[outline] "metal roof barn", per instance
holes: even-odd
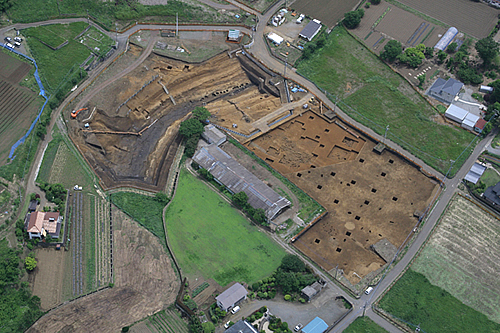
[[[466,117],[468,113],[469,112],[457,106],[452,104],[448,108],[445,113],[445,117],[461,124]]]
[[[299,36],[308,40],[311,41],[314,37],[321,29],[321,21],[314,19],[309,22],[299,34]]]
[[[302,333],[321,333],[325,332],[328,328],[328,326],[321,318],[317,317],[314,319],[302,329]]]
[[[476,162],[464,178],[464,180],[466,180],[474,184],[476,184],[479,180],[482,175],[486,169],[486,167]]]
[[[474,114],[470,113],[468,113],[463,121],[461,126],[466,129],[471,130],[469,131],[474,131],[474,128],[476,123],[479,119],[480,117]]]

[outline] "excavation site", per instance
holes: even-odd
[[[310,228],[297,236],[293,244],[333,276],[345,277],[350,284],[357,285],[365,276],[369,279],[390,261],[431,201],[439,186],[434,179],[429,178],[403,158],[386,149],[381,152],[374,150],[376,144],[332,114],[328,118],[318,110],[310,110],[247,142],[248,148],[326,208],[327,214]]]
[[[251,123],[279,107],[281,102],[281,90],[275,84],[283,80],[267,73],[241,51],[236,50],[230,54],[225,52],[199,64],[191,64],[152,54],[139,66],[130,73],[107,86],[80,111],[76,110],[77,115],[68,121],[72,138],[100,179],[103,187],[107,189],[130,186],[156,191],[164,188],[170,167],[181,139],[178,135],[178,126],[196,106],[204,106],[212,112],[211,122],[226,128],[231,128],[247,135],[255,131]]]

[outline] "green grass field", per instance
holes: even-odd
[[[201,275],[207,279],[212,278],[223,286],[233,281],[242,281],[251,283],[270,275],[279,265],[282,258],[285,254],[284,250],[248,221],[216,193],[200,180],[183,168],[180,174],[177,190],[174,198],[166,213],[167,232],[172,249],[184,273],[190,275]]]
[[[500,175],[493,169],[488,168],[483,174],[480,179],[480,181],[486,185],[486,188],[496,185],[500,180]]]
[[[358,317],[355,321],[350,324],[343,332],[346,333],[386,333],[387,331],[378,325],[368,317]]]
[[[159,238],[162,244],[166,245],[164,228],[163,225],[162,215],[165,204],[159,202],[153,197],[130,192],[118,192],[110,195],[111,201],[118,207],[130,216],[140,224]]]
[[[87,28],[86,22],[76,22],[69,24],[56,24],[25,29],[21,31],[27,38],[28,45],[31,52],[39,67],[42,79],[46,90],[52,93],[55,93],[60,84],[70,79],[72,74],[77,72],[81,63],[91,54],[91,50],[78,40],[73,39]],[[85,38],[86,34],[80,39],[89,39],[93,42],[89,45],[92,49],[100,44],[100,50],[105,53],[111,48],[112,42],[111,38],[97,31],[90,30],[94,38],[98,39],[102,42],[97,42],[89,38]],[[57,50],[53,50],[49,47],[41,43],[40,40],[45,42],[54,47],[68,39],[68,44]]]
[[[310,59],[301,61],[297,67],[298,72],[317,84],[320,88],[327,91],[331,99],[335,102],[335,96],[339,96],[339,106],[351,117],[382,135],[384,134],[386,126],[390,126],[388,138],[399,144],[431,166],[444,173],[450,168],[450,160],[456,160],[460,154],[475,136],[462,129],[449,126],[441,125],[430,119],[438,114],[431,105],[427,102],[402,78],[394,72],[364,46],[356,40],[343,28],[339,27],[332,31],[327,40],[325,47],[315,53]],[[460,166],[464,159],[455,163],[454,167]],[[350,106],[354,111],[345,105]]]
[[[419,323],[421,329],[427,333],[468,332],[483,333],[500,332],[500,325],[490,320],[483,314],[465,305],[446,291],[436,286],[432,285],[425,276],[410,269],[396,282],[396,283],[386,295],[382,299],[379,304],[380,308],[405,321],[412,324],[411,329],[414,329]]]

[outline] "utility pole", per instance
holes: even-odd
[[[89,16],[88,9],[87,10],[87,23],[90,24],[89,20]]]
[[[115,41],[117,42],[118,41],[117,32],[118,34],[117,27],[117,22],[115,22],[115,34],[116,32],[115,37],[116,35],[115,39],[117,39]]]
[[[178,13],[176,13],[176,36],[178,39]]]
[[[284,72],[283,76],[286,80],[286,76],[287,62],[287,57],[289,56],[286,56],[285,59]]]
[[[386,137],[387,139],[387,134],[389,130],[389,125],[387,125],[386,128],[384,136],[384,140],[383,142],[385,145]]]

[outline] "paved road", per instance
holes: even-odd
[[[460,170],[454,179],[444,179],[444,189],[438,201],[428,217],[412,245],[409,248],[405,256],[391,270],[369,296],[364,295],[359,299],[354,299],[335,284],[330,282],[329,286],[336,292],[345,296],[354,306],[354,311],[335,327],[332,332],[340,332],[344,329],[358,316],[363,314],[363,307],[366,306],[366,315],[390,332],[401,332],[384,319],[372,311],[371,305],[397,278],[412,259],[429,235],[453,194],[458,184],[465,175],[492,137],[491,134],[487,139],[479,143],[471,156]],[[258,13],[232,0],[226,1],[257,15],[259,20],[255,34],[254,42],[249,52],[272,70],[279,72],[283,71],[284,65],[269,54],[263,38],[265,24],[276,10],[283,4],[285,0],[280,1],[264,15]],[[90,82],[124,49],[128,38],[131,34],[141,29],[150,29],[155,30],[175,27],[174,26],[156,25],[138,25],[122,34],[105,33],[118,41],[118,48],[114,55],[92,72],[89,78],[86,82]],[[82,84],[79,88],[68,97],[56,111],[48,129],[48,134],[38,150],[33,169],[39,164],[46,146],[51,138],[50,134],[55,121],[66,104],[84,88],[86,84]],[[334,109],[333,103],[318,89],[310,82],[297,74],[293,70],[289,70],[286,75],[288,79],[295,81],[319,97],[325,104]],[[439,172],[428,166],[422,161],[404,150],[399,146],[390,141],[386,141],[387,145],[419,164],[423,166],[424,170],[442,179],[445,177]],[[8,30],[14,27],[19,29],[39,25],[57,23],[67,23],[87,20],[86,19],[66,19],[11,26],[0,30],[0,38]],[[341,117],[380,141],[382,137],[367,127],[353,120],[337,108],[336,111]],[[194,25],[192,26],[180,26],[181,30],[185,29],[208,30],[226,30],[234,28],[242,30],[247,33],[252,34],[249,30],[238,27],[202,26]],[[31,170],[27,182],[27,193],[31,192],[30,188],[34,188],[34,180],[35,170]],[[287,244],[283,243],[279,237],[274,237],[290,252],[297,252]],[[329,281],[322,272],[316,271],[320,276]]]

